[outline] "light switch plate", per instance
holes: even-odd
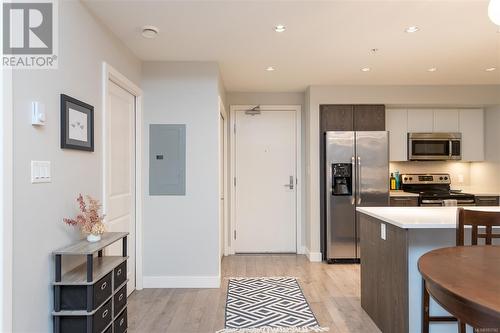
[[[51,162],[49,161],[31,161],[31,183],[47,183],[51,182]]]
[[[382,223],[381,224],[381,238],[382,240],[386,240],[386,224]]]

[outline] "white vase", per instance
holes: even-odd
[[[92,242],[96,242],[101,240],[101,235],[88,234],[87,237],[87,241]]]

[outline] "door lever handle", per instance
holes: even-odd
[[[286,187],[287,187],[291,190],[295,189],[294,188],[294,177],[292,176],[290,176],[290,182],[287,184],[282,185]]]

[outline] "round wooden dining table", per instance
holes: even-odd
[[[484,332],[500,332],[500,246],[461,246],[437,249],[424,254],[418,261],[418,268],[425,281],[428,292],[438,303],[460,321],[478,329],[490,329]]]

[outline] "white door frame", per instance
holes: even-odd
[[[0,183],[1,187],[0,198],[0,213],[1,217],[0,234],[0,254],[1,268],[0,295],[1,299],[0,308],[0,332],[12,332],[12,310],[13,300],[12,296],[13,282],[13,131],[12,74],[12,70],[7,68],[0,69],[2,81],[0,87],[0,95],[2,102],[2,107],[3,111],[0,115],[0,149],[2,158],[0,166]]]
[[[302,177],[301,138],[301,118],[302,111],[300,105],[260,105],[261,111],[295,111],[296,117],[296,177],[297,181],[296,188],[296,250],[298,254],[303,254],[302,233],[302,216],[301,212],[302,182],[301,175]],[[226,255],[235,254],[234,242],[235,220],[235,192],[234,179],[236,171],[235,166],[236,151],[235,138],[236,112],[243,112],[256,106],[254,105],[230,105],[230,150],[231,154],[230,161],[230,199],[230,217],[229,221],[225,221],[226,227],[230,232],[229,238],[231,239],[231,245],[227,243],[228,239],[226,239],[226,247],[225,251]]]
[[[109,82],[111,81],[130,93],[135,97],[135,241],[135,264],[136,284],[135,288],[139,290],[143,289],[142,238],[142,204],[144,195],[142,184],[142,126],[143,122],[142,101],[143,93],[141,89],[110,65],[105,62],[103,64],[103,89],[102,122],[103,158],[103,213],[106,214],[107,204],[107,198],[106,159],[108,141],[106,131],[108,125],[106,120],[108,112],[107,107],[107,102],[109,90]]]
[[[223,228],[222,232],[223,238],[222,248],[223,255],[227,256],[228,232],[229,234],[228,226],[229,212],[228,197],[229,171],[228,144],[229,140],[228,129],[228,115],[226,109],[222,100],[219,95],[219,112],[223,119],[223,130],[224,134],[223,143],[223,152],[224,156],[223,165],[224,170],[223,174],[224,182],[223,195],[224,193],[223,212],[219,212],[223,215]]]

